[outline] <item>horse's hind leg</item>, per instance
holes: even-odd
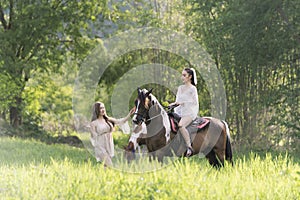
[[[221,164],[221,166],[224,166],[225,152],[224,150],[216,149],[214,149],[214,151]]]
[[[214,167],[219,168],[222,166],[218,160],[214,151],[212,149],[206,156],[206,157],[211,165]]]

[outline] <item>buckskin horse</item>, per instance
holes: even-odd
[[[162,162],[164,156],[184,156],[186,152],[185,142],[180,134],[177,134],[176,124],[176,117],[165,110],[153,94],[151,94],[152,88],[150,91],[138,88],[138,96],[135,101],[136,111],[132,121],[139,126],[144,122],[147,127],[147,134],[141,134],[137,139],[137,143],[146,145],[150,155],[157,158],[158,160]],[[203,153],[213,167],[219,167],[224,166],[224,160],[229,161],[233,166],[232,155],[232,151],[228,126],[226,122],[212,117],[208,117],[202,118],[198,117],[195,121],[190,124],[187,128],[190,134],[193,150],[194,150],[193,155]],[[125,150],[130,151],[129,147]],[[180,119],[177,118],[178,122]]]

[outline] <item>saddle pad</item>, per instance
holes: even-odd
[[[202,129],[208,125],[210,121],[208,121],[210,120],[205,118],[199,117],[197,117],[187,128],[188,132],[191,134],[198,133],[196,132],[200,129]]]
[[[174,120],[171,116],[169,119],[170,119],[171,129],[173,132],[177,132],[177,129],[175,128],[177,128],[175,124]]]
[[[199,129],[201,129],[205,127],[210,121],[208,119],[202,118],[203,121],[204,119],[204,121],[196,127]]]
[[[208,119],[200,117],[198,117],[189,125],[188,125],[187,129],[190,134],[196,132],[198,132],[196,131],[205,127],[209,124],[210,121]],[[168,118],[170,119],[171,130],[174,132],[175,132],[179,131],[176,129],[178,128],[175,123],[173,118],[172,117]]]

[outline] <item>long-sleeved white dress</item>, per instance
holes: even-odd
[[[104,162],[102,161],[109,162],[105,164],[111,165],[111,159],[114,155],[114,146],[112,133],[114,129],[114,128],[111,129],[109,125],[106,123],[101,122],[97,119],[93,121],[92,120],[90,128],[91,136],[90,140],[94,148],[96,160],[99,161]],[[120,119],[114,119],[114,121],[115,125],[121,125],[125,123],[127,121],[125,117]],[[111,123],[112,122],[107,122],[111,124],[111,127],[113,127]]]
[[[176,96],[176,102],[180,103],[180,106],[176,107],[174,110],[175,114],[176,112],[180,117],[190,116],[193,121],[197,116],[199,111],[198,94],[197,89],[195,86],[191,85],[191,86],[182,85],[178,87],[178,88]]]

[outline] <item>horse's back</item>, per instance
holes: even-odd
[[[216,146],[219,142],[223,143],[223,141],[226,135],[226,128],[223,122],[219,119],[212,117],[202,117],[205,119],[209,120],[209,121],[208,125],[201,129],[198,129],[196,136],[193,139],[193,143],[198,143],[197,147],[198,146],[201,146],[200,152],[202,148],[212,148]]]
[[[225,124],[226,122],[217,118],[213,117],[205,116],[203,118],[210,121],[210,124],[208,124],[214,128],[218,128],[224,130],[222,129],[226,129],[226,125]]]

